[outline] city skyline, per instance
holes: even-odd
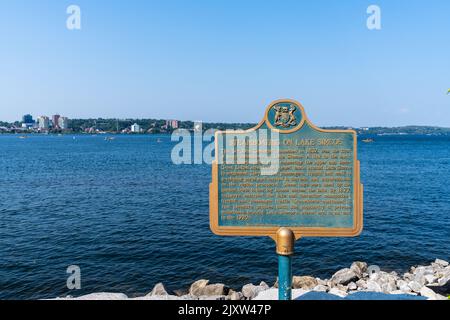
[[[300,101],[305,107],[308,117],[320,126],[383,126],[428,125],[450,127],[450,97],[446,95],[450,82],[449,43],[446,39],[450,25],[448,18],[450,3],[436,0],[431,6],[427,1],[403,2],[376,1],[381,11],[381,30],[369,30],[365,24],[370,15],[366,12],[372,2],[354,0],[342,3],[324,1],[308,2],[288,1],[282,2],[232,1],[225,4],[207,1],[184,2],[178,1],[137,2],[131,6],[117,2],[97,3],[81,0],[74,3],[67,1],[49,1],[33,2],[21,0],[0,4],[0,34],[9,48],[0,52],[4,67],[0,79],[4,94],[0,100],[0,119],[10,122],[17,120],[21,114],[32,113],[36,115],[62,113],[71,118],[144,118],[198,120],[209,122],[260,122],[261,112],[273,99],[290,98]],[[81,30],[66,29],[67,8],[72,3],[81,8]]]

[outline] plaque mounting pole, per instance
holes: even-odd
[[[278,268],[279,274],[278,278],[279,278],[278,284],[279,290],[279,300],[292,300],[292,257],[294,253],[294,249],[295,237],[293,231],[287,228],[280,228],[277,233],[276,238],[276,251],[278,255],[279,266]]]

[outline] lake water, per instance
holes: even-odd
[[[224,283],[238,289],[244,284],[263,280],[272,284],[277,276],[277,259],[273,242],[270,238],[220,237],[213,235],[209,229],[208,186],[211,179],[209,165],[173,165],[170,158],[171,149],[174,144],[167,135],[119,136],[113,141],[105,141],[103,136],[74,136],[32,135],[27,139],[19,139],[17,135],[0,135],[0,299],[52,298],[57,296],[78,295],[99,291],[122,292],[134,296],[148,293],[157,282],[163,282],[169,290],[187,288],[193,281],[203,278]],[[365,187],[365,224],[362,236],[355,238],[318,238],[302,239],[297,242],[293,274],[327,277],[340,268],[349,266],[354,260],[363,260],[387,270],[404,271],[412,265],[429,263],[436,258],[450,259],[450,137],[386,136],[377,138],[374,144],[359,143],[359,158],[361,162],[361,180]],[[78,265],[81,269],[81,290],[67,290],[68,265]]]

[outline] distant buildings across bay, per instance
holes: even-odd
[[[35,120],[31,114],[24,114],[20,120],[12,123],[0,121],[0,133],[43,133],[100,134],[104,133],[119,134],[147,134],[170,133],[177,129],[195,130],[193,121],[183,121],[171,119],[105,119],[101,118],[93,119],[70,119],[64,115],[55,114],[50,117],[45,115],[40,115]],[[324,127],[324,129],[352,129],[356,130],[358,134],[367,136],[374,135],[441,135],[450,136],[450,128],[437,127],[431,126],[404,126],[400,127],[362,127],[358,128],[350,127]],[[202,124],[202,130],[215,129],[219,130],[248,129],[254,127],[256,123],[220,123],[206,122]]]

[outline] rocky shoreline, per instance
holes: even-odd
[[[293,299],[297,298],[308,293],[315,292],[325,293],[340,298],[346,298],[358,292],[372,292],[393,295],[404,295],[422,297],[431,300],[448,300],[450,293],[450,266],[448,261],[437,259],[429,265],[411,267],[409,271],[400,276],[395,272],[385,272],[369,266],[364,262],[354,262],[350,267],[339,270],[329,279],[321,279],[310,276],[293,276]],[[67,300],[193,300],[271,300],[277,299],[277,282],[271,287],[263,281],[259,285],[249,284],[244,285],[240,291],[235,291],[223,284],[210,284],[208,280],[202,279],[193,283],[188,290],[178,290],[169,294],[162,283],[156,284],[152,291],[143,297],[130,298],[122,293],[95,293],[77,297],[56,298]]]

